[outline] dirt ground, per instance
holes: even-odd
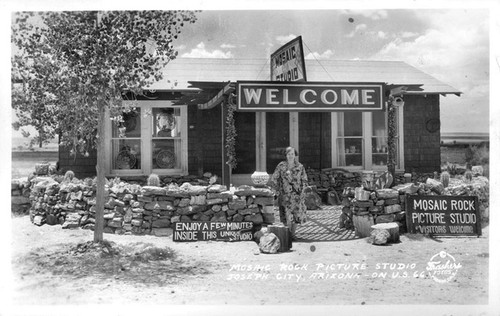
[[[171,237],[138,236],[104,234],[105,239],[124,249],[164,248],[176,254],[175,258],[166,256],[157,261],[142,261],[134,268],[123,261],[114,261],[106,271],[103,267],[93,267],[90,261],[85,265],[71,258],[79,255],[74,251],[76,244],[93,240],[93,231],[78,229],[64,230],[59,226],[34,226],[28,216],[12,217],[13,236],[12,241],[13,290],[12,294],[13,306],[44,306],[112,304],[119,307],[125,304],[168,305],[223,305],[282,306],[289,305],[310,306],[333,305],[418,305],[422,304],[457,305],[478,305],[476,311],[481,310],[481,304],[488,304],[489,226],[484,224],[482,237],[476,238],[448,238],[434,239],[420,235],[402,235],[400,243],[384,246],[375,246],[362,239],[333,242],[295,242],[291,252],[275,254],[260,254],[256,242],[214,242],[174,243]],[[431,258],[435,261],[441,251],[453,256],[445,258],[451,264],[446,275],[432,275],[426,269]]]

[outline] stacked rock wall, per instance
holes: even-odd
[[[14,214],[28,214],[29,210],[31,206],[31,202],[29,198],[31,190],[30,189],[30,183],[26,180],[20,180],[16,179],[11,181],[11,212]]]
[[[406,195],[420,195],[425,196],[440,195],[463,196],[478,196],[480,216],[483,221],[489,221],[489,182],[487,178],[483,177],[474,177],[471,181],[467,181],[462,178],[453,178],[449,186],[445,188],[442,183],[429,177],[425,183],[414,183],[400,184],[390,188],[375,190],[368,190],[362,187],[349,187],[345,188],[342,194],[342,203],[343,207],[340,222],[341,228],[353,229],[361,226],[368,227],[375,224],[396,222],[399,225],[401,234],[406,231]],[[369,228],[366,232],[369,234]]]
[[[336,191],[339,196],[341,195],[345,188],[361,186],[362,180],[362,172],[352,172],[339,168],[331,168],[319,170],[308,168],[307,172],[309,184],[316,187],[320,191]],[[434,173],[412,173],[411,182],[416,183],[425,183],[428,178],[434,177]],[[400,184],[405,183],[404,173],[396,173],[394,181],[395,184]]]
[[[264,223],[269,224],[274,222],[273,192],[267,188],[257,188],[249,186],[242,186],[228,190],[225,186],[217,184],[205,186],[185,183],[180,186],[176,184],[170,184],[164,187],[142,186],[114,180],[109,182],[106,186],[106,200],[104,212],[105,227],[104,233],[129,234],[151,234],[160,236],[169,234],[171,225],[176,222],[202,221],[233,222],[249,221],[254,223],[255,227]],[[62,224],[62,228],[69,228],[80,227],[88,229],[94,229],[95,221],[95,183],[90,179],[84,181],[76,180],[59,183],[50,177],[34,178],[30,198],[31,202],[30,217],[35,225],[50,224]]]

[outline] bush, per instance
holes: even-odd
[[[466,161],[469,168],[472,166],[479,165],[483,166],[484,171],[483,175],[489,178],[489,148],[484,142],[478,145],[469,146],[466,151]]]
[[[481,145],[477,145],[469,146],[466,151],[466,162],[470,164],[471,165],[489,165],[489,148],[484,144],[479,144]]]

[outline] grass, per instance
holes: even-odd
[[[151,284],[156,284],[160,286],[177,283],[187,276],[196,276],[211,273],[208,268],[210,264],[183,259],[171,249],[167,247],[160,248],[148,243],[138,242],[125,245],[120,245],[106,240],[100,243],[89,242],[76,244],[66,244],[56,249],[39,248],[21,257],[15,259],[13,263],[22,268],[19,275],[28,275],[32,273],[49,273],[67,278],[78,279],[93,276],[110,281],[119,279],[123,282],[134,284],[141,283],[146,285]]]
[[[35,171],[35,164],[44,162],[48,162],[51,164],[55,164],[58,159],[58,155],[57,151],[55,152],[12,152],[12,164],[11,175],[12,179],[27,177]]]

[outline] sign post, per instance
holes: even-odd
[[[409,195],[406,199],[406,220],[409,233],[419,233],[444,236],[481,236],[481,225],[479,205],[477,196],[417,196]]]

